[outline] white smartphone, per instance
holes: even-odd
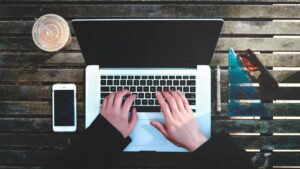
[[[53,131],[58,132],[72,132],[76,131],[77,126],[76,99],[76,88],[75,84],[54,84],[52,87],[52,121]]]

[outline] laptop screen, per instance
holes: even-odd
[[[118,19],[96,19],[94,20],[74,20],[72,23],[82,52],[87,65],[100,65],[100,67],[193,67],[197,65],[209,65],[215,49],[223,23],[221,19],[212,20],[194,19],[182,19],[178,20],[174,19]]]

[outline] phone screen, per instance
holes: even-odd
[[[57,126],[74,126],[75,113],[74,106],[74,91],[72,90],[55,90],[54,93],[54,116],[55,114],[54,125]]]

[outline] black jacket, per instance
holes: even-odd
[[[106,168],[110,164],[112,164],[114,159],[116,159],[116,155],[123,151],[123,150],[132,140],[128,137],[125,139],[118,130],[113,127],[103,116],[99,115],[89,128],[84,133],[79,142],[71,146],[69,150],[51,160],[50,164],[45,168],[54,169],[99,169]],[[232,168],[243,169],[248,169],[253,168],[250,162],[241,156],[241,152],[231,140],[223,133],[214,136],[192,153],[191,153],[195,158],[199,164],[199,166],[203,166],[203,168],[234,169]]]

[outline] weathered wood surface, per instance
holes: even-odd
[[[52,115],[52,102],[50,101],[0,101],[0,117],[36,117],[34,116],[43,117],[51,117]],[[275,103],[277,104],[269,103],[263,103],[262,106],[264,106],[267,112],[269,112],[270,116],[283,116],[287,117],[290,116],[295,117],[300,115],[299,110],[300,103]],[[212,116],[217,117],[226,117],[228,112],[227,111],[227,103],[222,103],[222,111],[218,113],[214,111],[212,112]],[[84,114],[84,103],[82,102],[78,102],[77,105],[77,112],[79,116],[83,116]],[[215,110],[215,106],[213,102],[212,105],[212,110]]]
[[[274,20],[276,21],[226,21],[224,24],[221,34],[222,36],[227,35],[225,36],[240,35],[290,35],[299,35],[300,33],[300,22],[290,21]],[[34,21],[0,21],[0,34],[28,35],[30,36],[31,34]],[[72,30],[71,28],[72,34],[74,34],[73,28]]]
[[[236,134],[232,138],[241,149],[261,149],[260,153],[248,153],[244,154],[257,166],[263,167],[272,166],[300,166],[299,152],[288,152],[291,150],[300,149],[299,103],[262,103],[270,115],[269,119],[258,120],[254,119],[245,120],[240,117],[233,119],[227,116],[227,102],[228,64],[227,51],[229,47],[233,47],[237,52],[250,48],[259,53],[258,56],[264,64],[270,68],[275,67],[300,67],[300,61],[300,23],[299,0],[194,0],[171,0],[147,0],[143,1],[131,0],[28,0],[21,1],[12,0],[0,0],[0,157],[0,168],[9,169],[40,169],[46,158],[65,149],[73,142],[77,140],[79,134],[83,131],[84,113],[84,72],[85,64],[73,31],[73,40],[70,46],[62,51],[53,53],[42,52],[36,47],[31,39],[31,29],[35,18],[47,13],[56,13],[64,17],[69,21],[74,18],[120,17],[221,17],[225,19],[224,27],[212,61],[211,66],[222,65],[222,111],[217,113],[213,111],[212,118],[213,132],[224,130]],[[75,83],[78,88],[78,99],[79,131],[75,134],[59,134],[51,132],[51,84],[64,82]],[[188,154],[152,153],[126,153],[113,168],[154,168],[198,168]],[[273,99],[288,99],[299,100],[300,86],[296,87],[282,87],[274,93],[268,93],[258,92],[269,101]],[[270,70],[271,74],[281,83],[290,84],[300,83],[299,70],[285,71]],[[244,133],[262,133],[262,136],[242,135]],[[272,136],[272,133],[290,133],[286,136]],[[213,102],[211,110],[215,110],[215,102]],[[271,119],[279,116],[286,119]],[[216,80],[212,77],[212,86]],[[212,95],[214,101],[215,94],[213,90]],[[284,152],[275,152],[280,149]]]
[[[38,52],[40,51],[34,52],[8,52],[0,52],[0,67],[12,67],[19,68],[42,67],[50,67],[61,66],[70,67],[68,66],[84,68],[85,64],[84,59],[81,52],[70,52],[50,53]],[[300,54],[295,53],[295,54],[282,53],[280,54],[257,54],[259,58],[264,65],[269,67],[273,66],[278,67],[295,67],[299,66],[300,60]],[[218,65],[223,67],[228,66],[228,53],[215,53],[213,57],[210,66],[214,66]]]
[[[9,5],[4,4],[0,6],[0,18],[6,19],[11,18],[17,18],[32,19],[40,16],[46,13],[54,13],[69,18],[79,18],[88,17],[92,18],[99,17],[211,17],[234,18],[282,18],[280,19],[288,18],[299,19],[300,17],[299,12],[300,6],[296,4],[280,5],[239,5],[229,4],[231,5],[215,4],[210,5],[202,4],[145,4],[139,3],[137,4],[88,4],[84,5],[80,4],[47,4],[35,5],[29,4],[13,5],[9,4]]]
[[[232,38],[225,37],[221,37],[218,42],[216,47],[216,51],[227,51],[231,47],[237,50],[245,50],[249,48],[253,50],[260,51],[272,51],[283,52],[281,51],[290,52],[299,52],[300,41],[299,38],[242,38],[230,37]],[[40,51],[35,45],[31,37],[0,37],[0,50],[5,50],[12,51],[10,50],[19,51]],[[81,50],[76,39],[77,38],[73,38],[71,44],[65,49],[67,50],[76,51]]]

